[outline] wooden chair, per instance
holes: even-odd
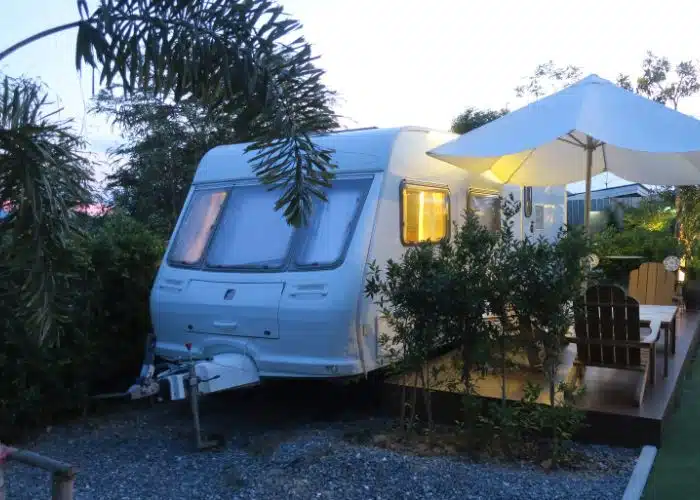
[[[637,300],[640,304],[663,305],[674,305],[674,297],[676,294],[676,274],[666,270],[661,262],[648,262],[640,265],[640,267],[630,272],[629,277],[629,295]]]
[[[574,327],[574,336],[571,340],[577,344],[577,356],[573,366],[575,382],[583,379],[585,367],[589,366],[638,371],[643,374],[636,392],[636,403],[641,406],[647,381],[653,386],[655,378],[656,357],[655,352],[655,344],[659,337],[659,323],[650,325],[651,332],[642,338],[639,311],[639,303],[635,298],[627,296],[622,288],[614,285],[590,286],[586,292],[583,302],[576,315]]]

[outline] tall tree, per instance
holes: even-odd
[[[294,36],[301,24],[283,14],[282,8],[270,0],[101,0],[91,12],[87,0],[76,0],[77,20],[42,31],[0,51],[0,61],[29,43],[65,30],[77,30],[75,62],[77,70],[91,69],[105,87],[120,87],[126,96],[142,91],[178,102],[191,98],[214,109],[237,109],[242,123],[252,123],[251,116],[264,126],[248,129],[254,171],[263,182],[281,193],[276,204],[291,225],[301,225],[307,220],[315,196],[324,200],[323,188],[329,186],[333,177],[331,152],[312,143],[311,132],[336,127],[336,116],[332,109],[334,94],[322,84],[323,71],[315,66],[310,46],[303,38]],[[82,190],[78,177],[62,175],[55,165],[77,163],[76,147],[44,147],[48,131],[52,131],[58,144],[66,144],[69,132],[45,120],[41,112],[28,112],[24,109],[41,109],[34,91],[20,91],[18,100],[14,99],[16,87],[11,87],[0,111],[0,134],[3,138],[0,150],[0,192],[14,192],[14,210],[19,214],[32,214],[29,224],[36,237],[44,243],[33,245],[35,260],[43,257],[48,241],[61,242],[65,212],[54,208],[61,205],[62,196]],[[28,292],[33,297],[43,297],[54,280],[51,269],[44,267]],[[36,306],[41,332],[47,332],[52,316],[45,300],[38,299],[31,302]],[[27,178],[30,173],[33,177],[20,188],[5,179]],[[43,192],[45,202],[38,206],[30,193]],[[49,175],[63,187],[58,190],[45,178]]]
[[[636,78],[636,89],[633,85],[629,75],[620,74],[617,79],[617,84],[628,90],[636,92],[660,103],[670,105],[677,110],[680,101],[697,93],[700,89],[700,82],[698,78],[698,66],[692,61],[682,61],[673,68],[667,57],[658,57],[649,50],[642,64],[642,74]],[[669,78],[673,72],[675,77]]]
[[[473,107],[469,107],[456,118],[454,120],[451,127],[451,131],[458,134],[463,134],[480,127],[507,114],[508,110],[504,108],[499,110],[480,110]]]
[[[576,65],[558,66],[551,60],[544,63],[537,65],[533,73],[529,76],[525,78],[525,83],[515,87],[516,96],[520,98],[527,97],[535,100],[559,90],[573,83],[577,80],[581,78],[581,69]]]
[[[140,92],[130,97],[116,94],[112,91],[105,89],[95,98],[92,112],[108,115],[122,132],[123,143],[109,151],[114,170],[107,178],[107,188],[113,199],[114,204],[161,234],[168,235],[172,230],[185,200],[198,162],[206,151],[217,145],[238,142],[237,128],[240,121],[237,115],[212,108],[193,100],[174,102]]]

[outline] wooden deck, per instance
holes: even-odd
[[[641,374],[619,370],[586,367],[584,382],[586,392],[579,405],[587,414],[587,427],[578,438],[587,441],[632,446],[648,444],[661,446],[664,425],[668,423],[677,401],[677,391],[687,367],[694,355],[700,332],[700,311],[678,311],[676,324],[677,340],[675,355],[669,352],[668,375],[664,378],[663,331],[657,345],[656,368],[656,382],[647,387],[641,407],[634,404],[634,394]],[[436,419],[451,422],[460,418],[460,404],[459,387],[444,380],[455,378],[454,369],[451,376],[446,375],[441,383],[434,384],[433,405]],[[542,374],[532,370],[509,371],[507,378],[506,393],[509,400],[519,400],[523,394],[523,389],[527,380],[547,386]],[[494,375],[488,375],[477,382],[477,393],[484,398],[501,398],[501,379]],[[564,353],[558,376],[560,380],[565,379],[573,363],[576,346],[571,343]],[[386,386],[393,402],[401,384],[413,385],[414,376],[388,378]],[[444,373],[449,374],[454,354],[450,353],[433,361],[435,365],[444,366]],[[549,401],[545,390],[539,399],[544,405]]]

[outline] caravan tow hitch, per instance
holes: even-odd
[[[192,343],[185,343],[190,359],[186,362],[178,362],[179,367],[174,369],[168,369],[156,374],[155,363],[155,348],[156,340],[155,335],[149,334],[146,345],[146,351],[140,375],[135,383],[125,393],[107,394],[95,396],[96,399],[127,399],[134,400],[159,396],[161,391],[161,381],[171,382],[181,376],[189,390],[195,435],[195,445],[198,450],[205,450],[224,445],[223,436],[217,435],[206,437],[202,435],[199,412],[199,401],[200,393],[199,384],[209,382],[219,378],[219,374],[203,380],[196,374],[196,362],[202,360],[195,360],[192,355]],[[186,370],[183,365],[187,365],[186,374],[182,372]]]

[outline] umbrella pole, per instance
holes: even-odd
[[[586,186],[584,206],[584,228],[587,234],[590,234],[590,221],[591,199],[592,166],[593,159],[594,143],[592,137],[588,136],[585,149],[586,151]]]

